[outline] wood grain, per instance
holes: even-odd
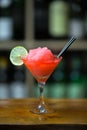
[[[44,99],[47,101],[45,101],[54,112],[50,114],[39,114],[39,115],[31,113],[30,110],[32,109],[33,105],[36,105],[38,101],[38,99],[30,98],[28,99],[8,99],[0,100],[0,125],[47,125],[54,124],[52,125],[62,124],[60,125],[69,124],[79,125],[83,124],[86,125],[87,123],[87,99],[72,99],[74,100],[68,99]]]

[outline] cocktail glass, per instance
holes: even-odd
[[[22,60],[24,64],[34,77],[38,83],[38,86],[40,90],[40,95],[39,102],[37,106],[35,106],[35,108],[31,110],[33,113],[39,113],[37,114],[46,113],[50,113],[51,111],[48,106],[48,105],[45,104],[43,93],[44,87],[46,83],[47,80],[50,76],[54,70],[58,65],[62,59],[61,55],[60,57],[58,57],[54,55],[53,54],[53,58],[44,62],[42,58],[42,60],[32,60],[30,61],[27,57],[23,57]]]
[[[76,39],[76,37],[74,36],[68,41],[70,42],[67,42],[63,48],[57,56],[53,55],[51,51],[46,47],[42,48],[40,47],[36,49],[30,50],[28,54],[27,50],[24,47],[20,46],[14,47],[11,52],[10,55],[10,60],[13,65],[22,65],[24,62],[24,64],[32,74],[36,80],[37,80],[40,91],[40,98],[39,103],[33,110],[32,108],[32,112],[37,113],[49,113],[50,111],[50,110],[46,104],[45,105],[43,94],[43,90],[47,80],[50,76],[56,67],[60,62],[62,59],[61,55],[66,51],[69,47]]]

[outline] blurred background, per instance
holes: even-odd
[[[45,97],[54,98],[87,98],[87,42],[87,9],[86,4],[87,6],[87,1],[79,0],[23,0],[0,0],[0,98],[16,98],[39,97],[39,91],[37,85],[37,83],[28,70],[23,66],[18,67],[11,64],[9,60],[9,55],[12,48],[18,45],[22,45],[29,50],[29,49],[41,46],[41,47],[46,46],[51,49],[53,53],[57,54],[63,47],[67,41],[69,41],[70,37],[75,35],[79,39],[70,47],[66,53],[64,53],[62,62],[60,64],[56,69],[48,80],[45,88],[44,89],[44,93]]]

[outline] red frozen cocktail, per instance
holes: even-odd
[[[49,77],[54,70],[55,68],[60,62],[62,58],[63,57],[58,58],[54,55],[52,53],[47,47],[42,47],[44,48],[39,47],[38,48],[30,50],[28,54],[26,54],[28,55],[22,58],[23,62],[28,69],[32,74],[38,82],[46,82]]]

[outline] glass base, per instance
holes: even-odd
[[[40,105],[36,106],[35,108],[35,106],[31,109],[33,110],[29,110],[33,113],[38,114],[48,114],[53,113],[53,109],[52,111],[48,106],[44,105]]]

